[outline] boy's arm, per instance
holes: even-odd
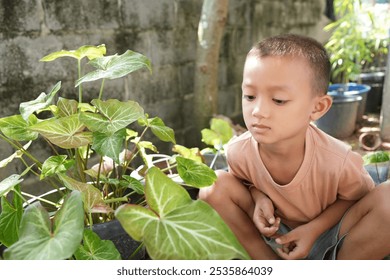
[[[275,235],[279,228],[280,222],[280,217],[275,217],[274,212],[274,207],[272,202],[269,197],[262,192],[257,189],[253,186],[248,187],[255,205],[252,219],[255,225],[262,235],[267,237],[271,237]]]
[[[277,238],[276,242],[284,246],[284,250],[278,248],[278,252],[281,257],[285,259],[302,259],[308,255],[316,239],[324,232],[339,222],[345,213],[356,201],[350,201],[338,199],[318,216],[314,219],[306,224],[299,226],[288,233]]]

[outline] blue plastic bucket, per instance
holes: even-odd
[[[359,105],[363,97],[357,94],[351,95],[342,95],[335,93],[330,92],[329,95],[332,96],[333,102],[331,107],[327,113],[315,122],[316,126],[328,134],[336,138],[342,139],[348,137],[352,135],[355,129],[356,125],[357,113]]]
[[[358,108],[356,121],[358,122],[362,121],[365,111],[368,92],[370,91],[371,87],[367,85],[363,84],[352,83],[348,83],[346,84],[333,84],[329,86],[328,90],[328,94],[333,95],[358,95],[362,97],[362,99],[360,103]]]

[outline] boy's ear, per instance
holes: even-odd
[[[329,110],[332,104],[332,100],[334,100],[328,95],[318,96],[317,98],[314,109],[312,112],[311,116],[311,120],[314,121],[318,120],[320,118]]]

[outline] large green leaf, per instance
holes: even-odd
[[[124,128],[112,134],[108,134],[97,132],[93,132],[93,142],[92,149],[101,155],[106,156],[112,159],[117,163],[121,162],[120,161],[120,154],[123,149],[124,141],[126,137],[127,133],[125,128]]]
[[[152,167],[148,172],[145,193],[149,209],[138,205],[124,205],[117,209],[116,216],[124,228],[135,240],[143,241],[149,254],[153,259],[249,259],[248,255],[230,230],[217,213],[208,204],[199,200],[193,201],[185,190],[162,173],[158,168]]]
[[[95,58],[100,57],[106,54],[106,48],[104,44],[97,46],[95,46],[85,45],[76,50],[63,50],[55,52],[52,53],[42,58],[40,61],[46,62],[55,60],[55,59],[63,57],[72,57],[78,60],[80,60],[85,57],[88,57],[90,60]]]
[[[151,72],[151,64],[149,59],[145,56],[139,53],[128,50],[124,54],[120,55],[114,54],[116,55],[101,57],[92,60],[88,63],[98,69],[94,71],[87,74],[79,79],[76,83],[76,87],[85,82],[93,81],[101,79],[114,79],[123,77],[135,71],[144,68],[148,68]]]
[[[71,116],[55,119],[55,118],[40,122],[30,127],[31,130],[39,133],[49,140],[49,141],[58,146],[65,149],[76,148],[87,145],[91,142],[92,137],[92,133],[83,131],[84,126],[79,119],[78,115],[71,115]]]
[[[91,131],[95,131],[103,133],[114,133],[119,130],[123,128],[136,121],[136,120],[144,115],[144,110],[137,102],[131,101],[122,102],[116,99],[112,99],[105,101],[94,99],[92,103],[99,111],[99,113],[95,113],[83,112],[80,115],[80,119]]]
[[[23,212],[23,201],[20,196],[15,194],[12,199],[12,203],[7,200],[5,196],[1,197],[1,203],[0,226],[0,242],[6,246],[9,247],[19,239],[19,227],[21,219]],[[20,186],[16,186],[13,191],[20,193]]]
[[[26,122],[21,115],[15,115],[7,117],[0,119],[0,129],[3,134],[9,138],[18,141],[25,141],[34,140],[38,137],[38,133],[33,131],[29,131],[29,127],[37,123],[37,119],[35,115],[31,115]]]
[[[121,260],[120,254],[111,240],[101,240],[97,234],[90,230],[84,230],[83,244],[79,246],[77,250],[74,255],[77,260]]]
[[[45,93],[41,93],[37,99],[31,101],[20,103],[19,109],[22,116],[24,120],[28,120],[29,116],[35,112],[46,108],[51,104],[54,97],[60,88],[61,86],[61,82],[58,82],[51,90],[49,94],[47,96]]]
[[[53,226],[50,220],[48,212],[42,206],[39,202],[34,203],[27,207],[21,221],[19,236],[19,240],[4,251],[4,259],[44,260],[55,259],[66,259],[71,257],[78,247],[82,239],[84,227],[84,214],[80,192],[74,191],[66,199],[62,207],[55,216]]]
[[[200,162],[195,161],[191,159],[181,157],[177,157],[176,160],[178,164],[177,169],[180,176],[185,183],[198,188],[210,186],[214,183],[217,178],[215,171],[210,168],[206,165]]]

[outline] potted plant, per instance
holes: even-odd
[[[147,57],[129,50],[124,53],[106,56],[106,46],[83,46],[76,50],[54,52],[41,59],[46,62],[65,57],[76,58],[79,76],[76,82],[78,89],[78,99],[68,99],[57,96],[61,90],[61,82],[56,83],[48,94],[42,93],[36,99],[19,104],[20,114],[0,118],[0,138],[14,148],[15,152],[0,161],[1,168],[18,159],[24,166],[22,173],[11,174],[0,182],[1,211],[0,216],[0,241],[6,248],[3,253],[4,259],[118,259],[122,257],[111,241],[101,239],[94,231],[94,225],[113,221],[135,240],[145,247],[150,259],[247,259],[248,255],[216,212],[203,201],[193,200],[182,186],[166,175],[166,169],[154,164],[150,154],[158,153],[157,145],[145,139],[146,132],[151,131],[159,140],[176,144],[174,133],[160,118],[148,116],[139,104],[131,100],[104,99],[104,80],[109,79],[119,79],[137,70],[144,69],[151,70],[151,63]],[[216,178],[214,171],[198,160],[176,153],[169,159],[183,182],[194,187],[209,186]],[[47,183],[56,197],[26,193],[24,182],[29,175],[39,178],[34,184]],[[101,85],[98,97],[88,102],[84,100],[83,83],[100,81]],[[46,159],[40,160],[35,154],[36,150],[30,148],[32,142],[44,140],[53,152]],[[89,59],[87,66],[94,69],[81,77],[83,59]],[[133,176],[135,169],[142,178]],[[98,159],[97,164],[93,164],[94,157]],[[139,164],[143,166],[142,170],[138,169]],[[134,252],[125,252],[130,256]]]
[[[365,169],[366,169],[374,181],[376,186],[388,180],[389,174],[389,170],[390,156],[389,152],[385,151],[374,151],[376,152],[369,153],[363,156],[364,164]]]
[[[362,122],[369,92],[371,88],[367,85],[359,83],[353,83],[361,72],[364,62],[372,60],[370,45],[368,41],[366,29],[366,19],[372,19],[370,12],[359,0],[335,0],[334,5],[338,19],[325,27],[324,31],[331,31],[331,35],[325,46],[329,54],[332,72],[331,79],[332,83],[329,88],[328,94],[331,95],[334,101],[330,110],[321,119],[316,122],[317,126],[331,135],[337,138],[346,138],[352,135],[356,127],[356,123]]]
[[[358,94],[362,96],[362,101],[359,108],[357,120],[360,121],[367,107],[372,107],[372,99],[378,100],[379,99],[375,92],[370,91],[372,84],[376,88],[379,80],[383,80],[384,74],[374,74],[374,77],[369,76],[368,72],[376,72],[385,67],[389,41],[387,28],[390,22],[390,17],[385,9],[381,9],[381,5],[363,4],[361,0],[337,0],[334,2],[336,14],[339,16],[339,19],[327,25],[324,29],[332,32],[330,37],[325,46],[329,53],[332,67],[332,82],[339,88],[343,89],[350,94]],[[356,84],[354,89],[348,89],[348,83],[353,82],[369,86],[368,90],[356,90]]]

